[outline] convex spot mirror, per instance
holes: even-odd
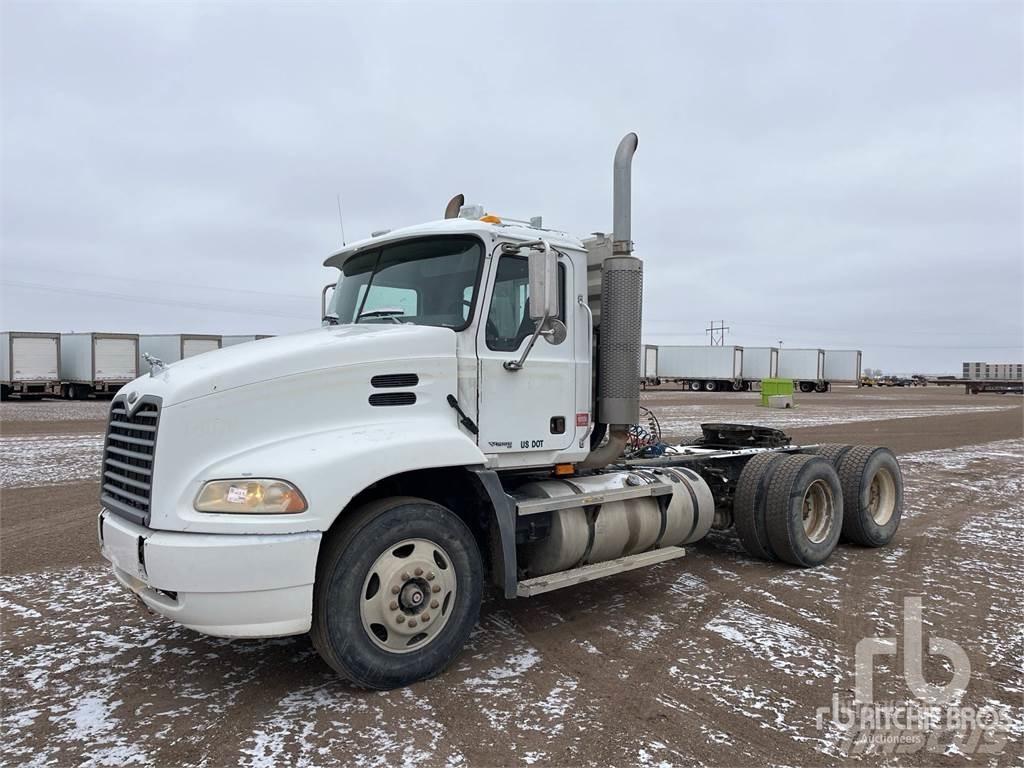
[[[540,332],[547,342],[556,346],[564,342],[567,337],[567,329],[565,324],[560,320],[556,318],[550,318],[544,323]]]

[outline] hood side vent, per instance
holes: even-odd
[[[384,388],[413,387],[418,385],[419,381],[418,375],[414,373],[405,373],[401,374],[388,374],[373,376],[371,379],[371,386],[375,388]]]
[[[386,393],[378,393],[370,395],[368,403],[372,406],[402,406],[415,404],[416,400],[416,394],[411,392],[390,392]]]

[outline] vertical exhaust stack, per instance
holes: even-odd
[[[626,426],[636,424],[639,418],[642,300],[642,262],[632,255],[631,224],[631,161],[638,144],[636,133],[629,133],[619,142],[614,161],[614,210],[613,255],[604,261],[602,275],[599,375],[599,419],[603,424]]]
[[[609,425],[609,439],[605,444],[595,449],[579,466],[585,469],[600,468],[620,457],[628,439],[628,428],[639,421],[640,373],[641,369],[642,276],[642,262],[632,255],[631,224],[631,162],[638,145],[638,136],[630,132],[619,143],[614,160],[613,239],[612,256],[604,260],[602,267],[601,312],[598,369],[598,398],[597,421]]]

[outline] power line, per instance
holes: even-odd
[[[202,309],[237,314],[308,319],[312,316],[308,313],[291,313],[267,310],[262,307],[255,311],[251,308],[233,307],[212,303],[178,300],[105,291],[101,291],[56,285],[40,284],[5,279],[0,281],[0,285],[5,285],[27,289],[106,298],[138,304],[153,304],[194,309]]]
[[[163,286],[175,286],[193,289],[204,289],[223,293],[228,288],[232,294],[242,293],[277,298],[310,300],[310,296],[306,295],[266,291],[236,287],[232,284],[228,287],[223,284],[218,286],[179,282],[161,279],[136,277],[83,271],[69,270],[61,268],[60,272],[61,276],[68,275],[95,278],[105,280],[114,280],[132,283],[144,283]],[[34,271],[44,271],[50,274],[51,270],[43,270],[28,266],[18,265],[18,269],[28,269]]]

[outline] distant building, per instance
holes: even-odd
[[[1024,380],[1024,366],[1020,363],[1001,363],[963,362],[962,367],[962,378],[973,380]]]

